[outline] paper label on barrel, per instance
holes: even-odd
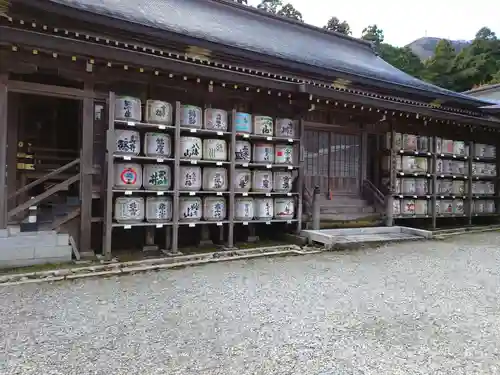
[[[138,174],[137,175],[137,171],[133,168],[124,168],[120,175],[121,181],[125,184],[129,185],[133,185],[136,183]]]
[[[236,117],[235,122],[236,122],[235,127],[236,131],[239,132],[245,132],[247,133],[251,132],[251,117],[249,114],[243,113],[236,113]]]
[[[116,131],[116,151],[122,153],[127,153],[136,154],[140,152],[140,138],[137,132],[131,131]]]

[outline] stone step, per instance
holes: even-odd
[[[346,205],[340,206],[329,206],[325,207],[323,205],[320,210],[320,215],[327,214],[345,214],[366,213],[375,213],[375,208],[371,206],[358,206]]]

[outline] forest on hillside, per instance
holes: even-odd
[[[360,38],[371,42],[378,53],[384,60],[401,70],[413,76],[447,89],[460,92],[486,84],[500,83],[500,39],[488,27],[484,27],[479,30],[470,44],[457,53],[451,42],[444,39],[437,44],[433,56],[423,61],[408,47],[396,47],[384,42],[384,31],[378,25],[374,24],[365,27]],[[262,0],[257,8],[275,14],[291,18],[303,22],[302,13],[292,5],[281,0]],[[332,16],[323,28],[327,30],[347,35],[352,35],[351,29],[347,21]],[[247,4],[247,0],[233,0],[239,3]]]

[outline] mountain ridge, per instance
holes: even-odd
[[[410,48],[414,54],[422,60],[426,60],[433,56],[436,47],[440,40],[444,38],[428,37],[422,37],[406,45],[406,47]],[[459,40],[449,40],[452,45],[457,53],[469,45],[470,45],[471,41]]]

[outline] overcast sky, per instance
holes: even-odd
[[[325,25],[327,21],[332,15],[349,23],[353,31],[353,36],[359,37],[363,28],[371,24],[376,24],[384,30],[385,41],[396,46],[403,46],[422,36],[429,36],[461,40],[470,40],[481,27],[486,26],[493,30],[500,36],[500,0],[476,0],[472,1],[458,0],[379,0],[375,1],[365,0],[349,0],[345,1],[327,0],[284,0],[283,3],[290,2],[302,13],[305,22],[321,27]],[[258,4],[261,0],[249,0],[249,4],[254,5]]]

